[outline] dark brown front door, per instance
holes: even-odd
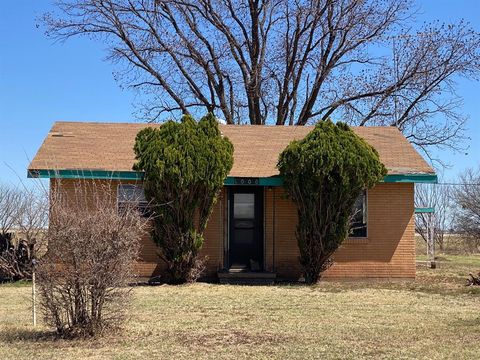
[[[230,269],[250,271],[263,271],[263,188],[254,186],[230,187],[230,220],[229,253],[229,265]]]

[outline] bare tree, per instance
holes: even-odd
[[[43,189],[31,188],[33,189],[25,189],[22,193],[21,207],[15,225],[21,239],[27,244],[29,249],[33,249],[33,253],[29,254],[29,258],[34,258],[38,256],[37,254],[43,254],[46,250],[46,244],[43,240],[45,234],[48,227],[49,217],[49,194]]]
[[[454,196],[456,205],[455,212],[455,228],[457,232],[466,237],[469,244],[470,251],[480,251],[480,169],[468,169],[460,175],[460,184],[455,188]]]
[[[0,237],[5,238],[9,235],[12,229],[15,225],[17,221],[21,206],[21,192],[17,189],[13,187],[9,186],[5,184],[0,184]]]
[[[461,147],[457,141],[464,136],[463,130],[466,118],[458,112],[461,101],[455,94],[455,79],[459,77],[478,79],[480,67],[479,47],[480,35],[465,23],[446,25],[435,22],[416,27],[414,23],[415,10],[412,0],[248,0],[59,0],[58,4],[59,14],[46,14],[47,34],[59,41],[83,34],[103,41],[108,45],[110,61],[123,64],[117,74],[120,81],[149,95],[142,117],[152,120],[162,120],[177,113],[213,112],[230,124],[247,121],[252,124],[303,125],[328,118],[339,119],[357,125],[390,125],[398,127],[414,144],[423,149],[433,146]]]
[[[452,191],[449,185],[425,184],[416,184],[415,189],[415,207],[433,207],[435,211],[433,217],[433,234],[436,244],[438,244],[442,251],[444,247],[444,236],[452,228],[452,210],[453,206]],[[417,233],[421,235],[425,242],[428,242],[428,232],[432,215],[429,213],[420,213],[416,215],[415,222],[415,229]]]
[[[21,204],[21,193],[15,188],[4,184],[0,184],[0,281],[9,280],[16,280],[19,273],[23,273],[23,264],[25,259],[25,255],[23,249],[19,249],[13,241],[13,230],[20,212]]]
[[[14,280],[27,279],[31,278],[32,272],[33,261],[37,256],[45,251],[44,235],[48,224],[48,195],[44,189],[35,189],[37,188],[19,190],[16,188],[3,185],[0,189],[0,221],[3,225],[1,230],[0,239],[0,278]]]
[[[92,336],[99,335],[107,329],[118,326],[124,318],[131,288],[127,287],[128,283],[133,280],[135,273],[134,265],[139,253],[139,240],[143,233],[146,220],[141,217],[136,206],[125,206],[119,211],[115,205],[116,194],[112,193],[110,186],[99,183],[86,184],[77,181],[73,192],[63,191],[61,187],[55,186],[51,193],[52,202],[49,229],[46,236],[48,241],[48,251],[40,260],[36,273],[38,277],[40,304],[47,324],[55,328],[61,336]]]

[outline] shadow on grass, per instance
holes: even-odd
[[[30,328],[29,329],[9,328],[0,330],[0,343],[13,344],[17,344],[21,346],[27,345],[36,345],[41,347],[48,346],[53,346],[58,349],[63,349],[75,347],[83,347],[99,349],[114,344],[118,339],[118,335],[121,334],[122,328],[114,329],[109,333],[100,334],[97,336],[77,336],[67,335],[63,336],[52,330],[42,330]]]
[[[478,329],[480,329],[480,316],[470,318],[466,319],[458,319],[450,322],[450,326],[457,327],[461,326],[462,327],[472,327]]]
[[[41,330],[29,329],[8,329],[0,331],[0,340],[4,342],[11,343],[20,341],[21,342],[31,342],[35,343],[42,342],[52,342],[60,340],[63,340],[56,332],[52,331]]]

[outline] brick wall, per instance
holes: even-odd
[[[216,205],[209,222],[205,234],[205,243],[199,255],[207,259],[206,266],[206,277],[216,277],[217,271],[223,267],[223,247],[226,230],[226,217],[223,215],[226,209],[226,201],[223,195],[223,191]],[[82,198],[85,192],[86,201],[93,204],[92,200],[95,189],[99,189],[107,191],[111,193],[112,206],[116,206],[116,198],[117,188],[119,184],[135,184],[135,181],[99,180],[75,180],[67,179],[57,180],[53,179],[50,181],[51,187],[51,192],[61,191],[67,194],[68,200],[72,202],[81,200],[77,194],[81,188]],[[136,268],[140,277],[148,277],[161,274],[165,268],[165,264],[158,255],[158,247],[147,232],[140,240],[141,245],[140,254],[140,261],[136,264]]]
[[[347,239],[334,256],[335,264],[325,273],[325,277],[357,278],[361,277],[378,278],[415,278],[415,264],[413,184],[387,183],[381,184],[368,192],[368,233],[365,239]],[[276,272],[280,278],[297,279],[301,273],[298,258],[299,253],[295,237],[295,231],[297,219],[296,209],[291,201],[284,198],[282,188],[265,188],[264,208],[265,262],[266,270]],[[218,270],[223,268],[225,243],[227,238],[228,223],[227,216],[227,192],[224,188],[212,214],[205,233],[205,242],[200,255],[206,257],[206,277],[214,278]],[[164,265],[157,255],[157,246],[147,234],[141,240],[141,261],[136,265],[140,276],[145,277],[159,274],[164,270]],[[68,193],[73,194],[76,184],[94,182],[85,180],[51,180],[52,191],[59,186]],[[96,183],[101,184],[115,194],[120,181],[97,181]],[[121,183],[134,183],[126,181]]]
[[[367,197],[368,219],[367,238],[351,238],[346,240],[334,255],[334,265],[323,275],[328,278],[415,278],[414,210],[414,185],[410,183],[383,183],[368,191]],[[298,278],[301,272],[298,260],[299,253],[295,237],[295,231],[297,216],[295,208],[291,202],[283,197],[283,189],[267,189],[265,198],[266,210],[265,218],[268,270],[275,270],[279,277],[293,279]]]
[[[223,268],[224,250],[224,244],[227,234],[227,206],[226,191],[222,190],[222,191],[212,213],[206,228],[204,235],[204,244],[199,255],[207,258],[206,267],[206,277],[211,278],[216,278],[217,271]]]

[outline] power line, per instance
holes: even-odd
[[[440,183],[436,183],[433,185],[440,185],[457,186],[480,186],[480,183],[455,183],[444,182]]]

